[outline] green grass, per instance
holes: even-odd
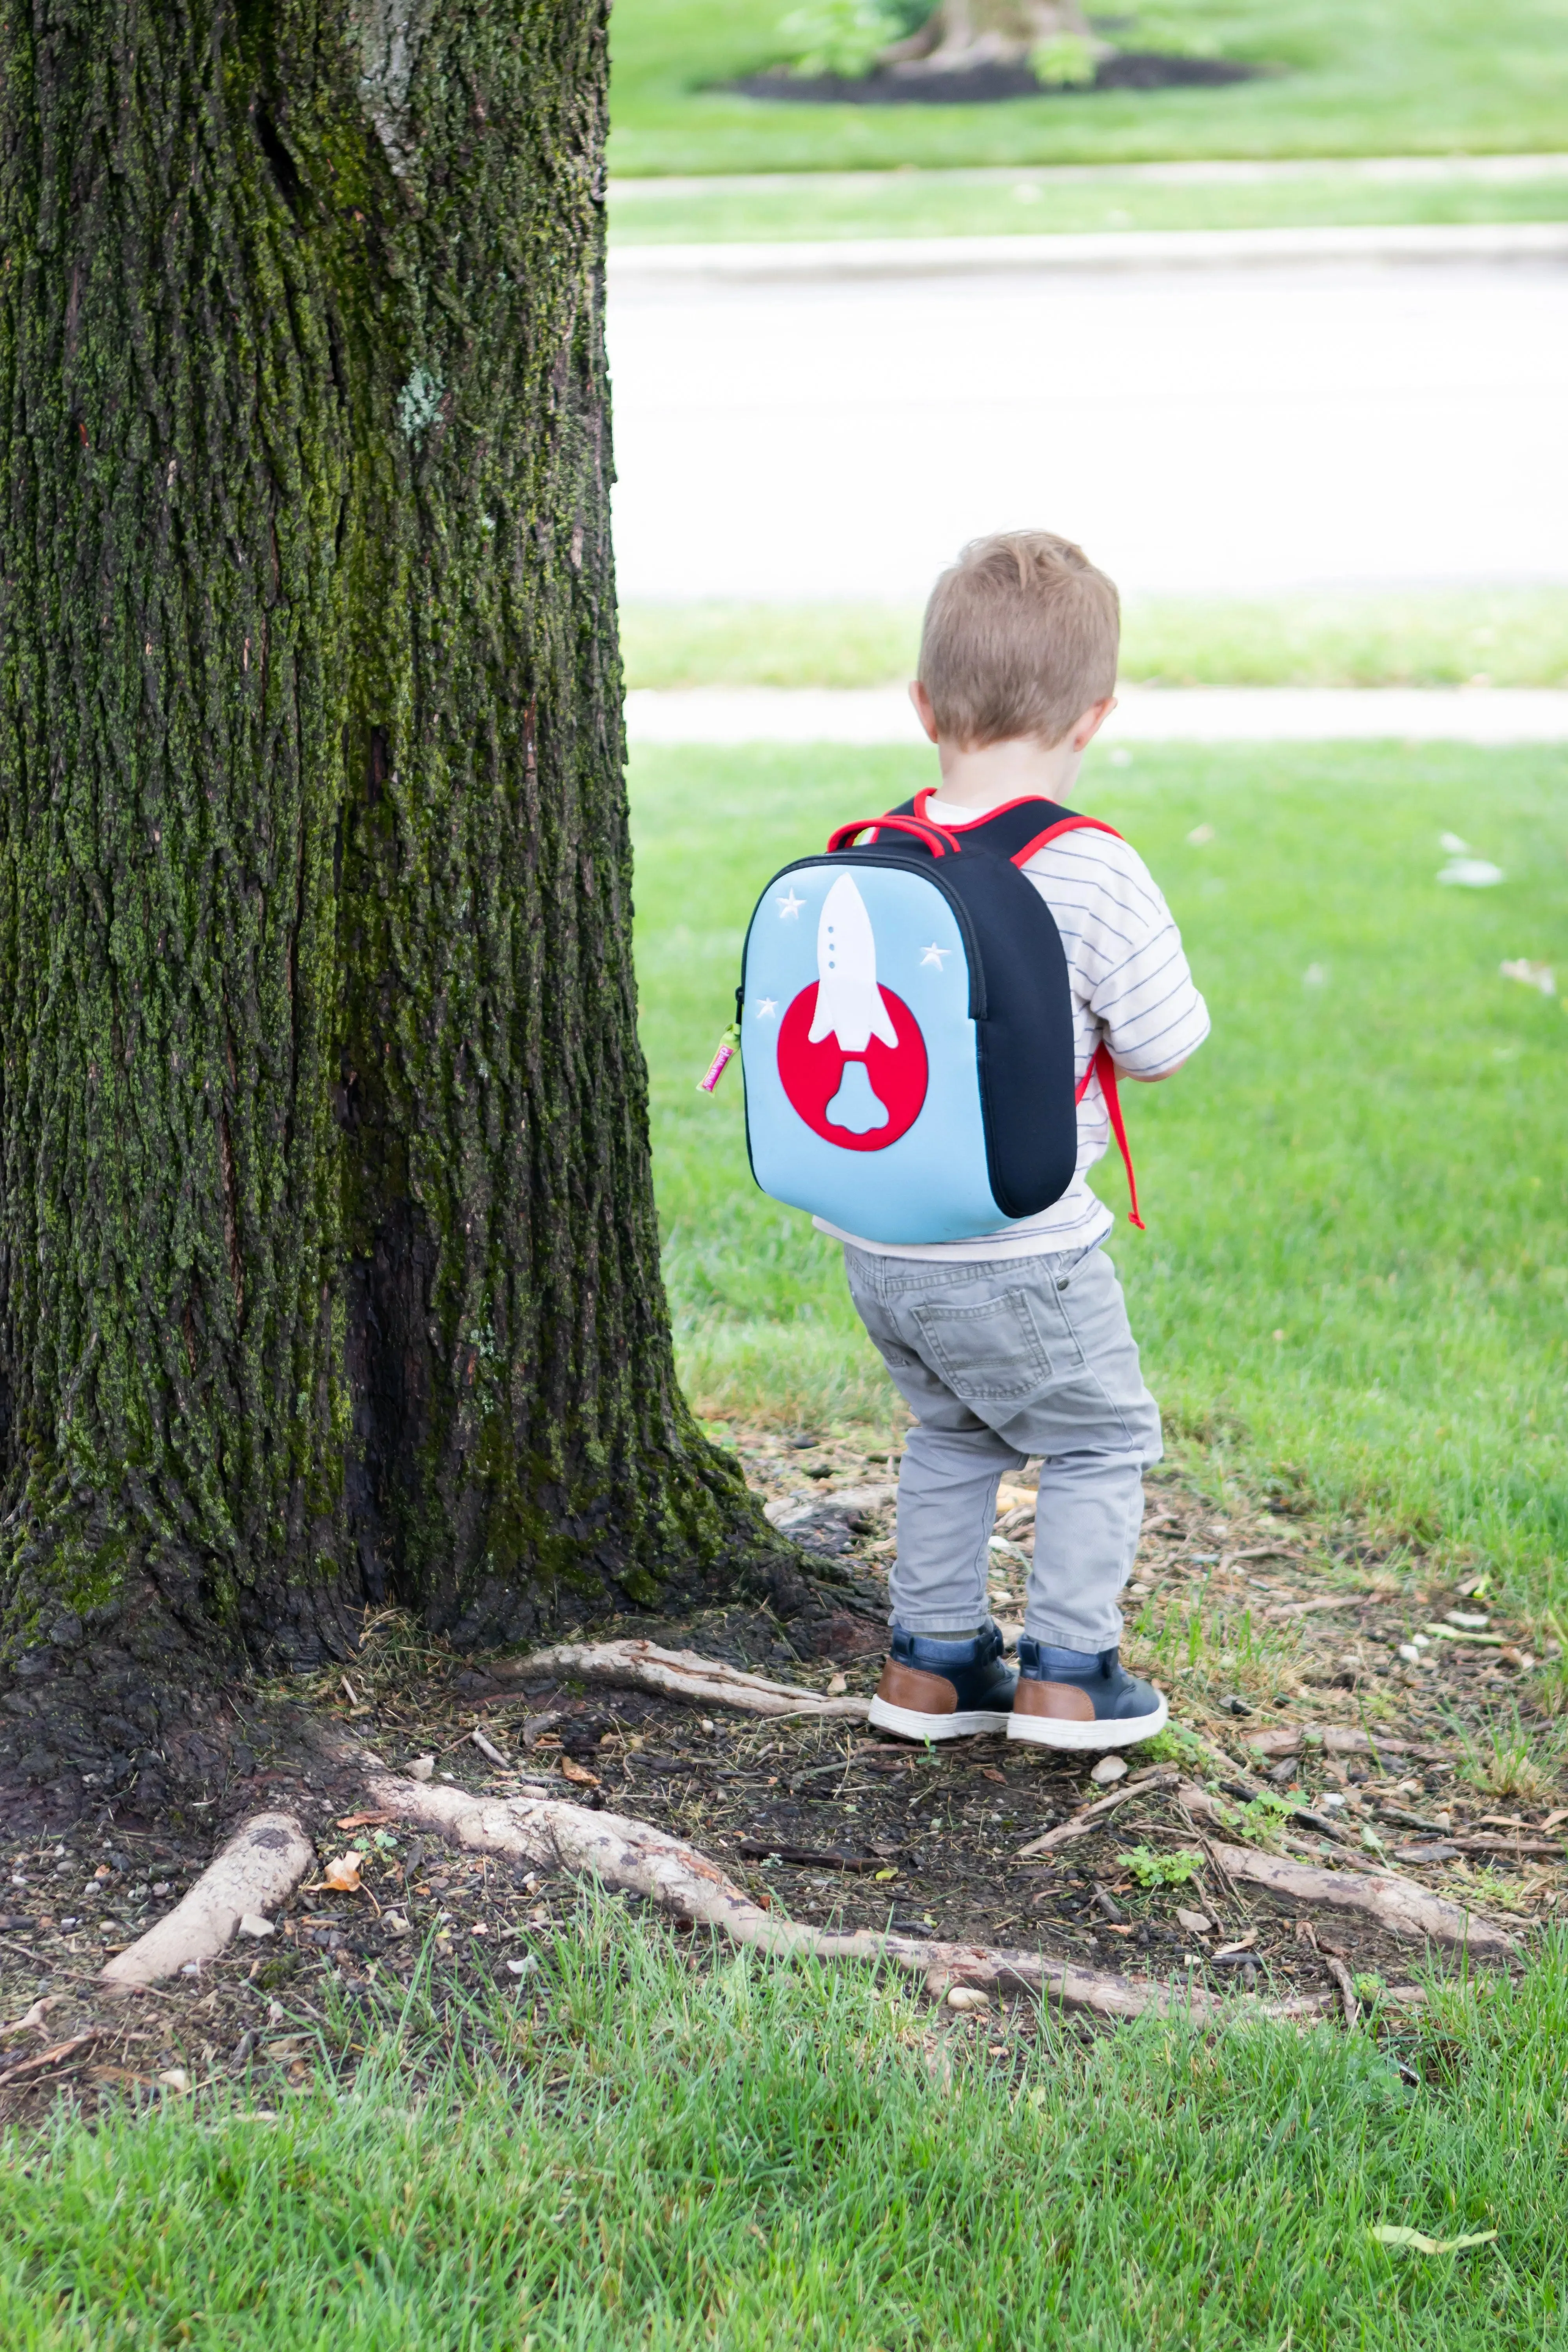
[[[1133,600],[1125,609],[1121,677],[1129,683],[1330,686],[1458,685],[1481,677],[1497,686],[1568,686],[1568,589],[1499,590],[1218,599]],[[653,688],[729,685],[856,687],[906,679],[913,674],[921,624],[917,606],[823,604],[632,604],[622,608],[622,631],[629,685]]]
[[[614,245],[1037,234],[1070,232],[1561,220],[1568,209],[1568,181],[1559,175],[1516,181],[1382,181],[1327,166],[1312,174],[1259,183],[1170,184],[1110,171],[1091,181],[1058,180],[1048,173],[969,173],[958,171],[778,175],[769,180],[731,179],[618,182],[609,192],[610,236]]]
[[[1203,1444],[1215,1470],[1310,1493],[1322,1508],[1370,1510],[1380,1524],[1498,1564],[1519,1599],[1538,1608],[1568,1591],[1568,1192],[1560,1119],[1568,1024],[1562,1003],[1499,976],[1503,959],[1542,959],[1568,982],[1568,762],[1560,751],[1338,745],[1139,751],[1127,767],[1092,754],[1075,800],[1129,833],[1167,890],[1215,1019],[1215,1036],[1179,1080],[1133,1093],[1131,1112],[1148,1234],[1119,1225],[1115,1246],[1151,1379],[1176,1439]],[[641,983],[668,1280],[685,1380],[704,1411],[798,1424],[859,1416],[886,1426],[891,1392],[847,1301],[837,1248],[753,1188],[745,1163],[738,1076],[707,1099],[694,1087],[731,1010],[744,923],[760,886],[786,857],[821,846],[832,823],[890,805],[927,778],[921,754],[821,750],[642,751],[633,769]],[[1504,886],[1480,893],[1437,887],[1438,834],[1451,829],[1508,870]]]
[[[1235,58],[1279,68],[1253,82],[1217,89],[1031,98],[987,107],[822,107],[757,102],[724,95],[712,86],[776,61],[785,0],[618,0],[613,21],[611,170],[620,176],[1115,161],[1187,156],[1342,155],[1552,149],[1562,142],[1568,58],[1556,0],[1385,0],[1373,7],[1331,0],[1178,0],[1160,14],[1183,16]],[[1136,24],[1119,37],[1135,47]]]
[[[1561,2255],[1568,1969],[1560,1943],[1522,1983],[1446,1990],[1385,2049],[1372,2037],[1241,2023],[1207,2042],[1178,2026],[1134,2025],[1089,2045],[1051,2023],[988,2057],[989,2022],[942,2034],[914,1993],[862,1973],[690,1958],[660,1929],[591,1911],[546,1954],[550,1996],[539,2017],[518,2022],[512,1995],[431,2037],[422,2023],[369,2029],[357,2078],[272,2095],[278,2119],[255,2120],[253,2095],[216,2092],[142,2120],[110,2111],[93,2126],[63,2121],[43,2146],[10,2143],[0,2209],[0,2336],[10,2352],[102,2352],[189,2345],[200,2352],[616,2352],[616,2347],[847,2347],[847,2352],[1001,2352],[1068,2345],[1097,2352],[1221,2352],[1221,2347],[1400,2347],[1400,2352],[1545,2352],[1568,2341]],[[1450,2258],[1385,2252],[1370,2232],[1392,2223],[1440,2238],[1495,2230],[1496,2241]]]

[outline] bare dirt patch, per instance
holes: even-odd
[[[507,1989],[522,2014],[558,1927],[576,1915],[582,1889],[563,1877],[468,1855],[365,1811],[361,1772],[323,1754],[323,1723],[360,1738],[399,1771],[427,1757],[430,1775],[479,1794],[505,1795],[546,1777],[565,1798],[646,1821],[699,1846],[740,1885],[798,1920],[1031,1949],[1132,1979],[1352,2004],[1363,2014],[1427,1962],[1425,1949],[1342,1909],[1282,1902],[1225,1869],[1215,1850],[1228,1841],[1336,1872],[1391,1873],[1508,1927],[1526,1957],[1534,1930],[1562,1914],[1568,1811],[1558,1725],[1536,1706],[1540,1670],[1527,1630],[1401,1558],[1258,1507],[1222,1513],[1173,1475],[1155,1480],[1129,1608],[1128,1656],[1171,1693],[1173,1733],[1129,1757],[1130,1779],[1161,1759],[1172,1766],[1078,1837],[1021,1854],[1116,1786],[1090,1780],[1089,1763],[991,1738],[916,1749],[842,1721],[760,1722],[644,1694],[530,1678],[524,1660],[460,1655],[393,1616],[372,1622],[351,1665],[208,1700],[157,1755],[157,1805],[139,1809],[138,1790],[34,1789],[0,1817],[0,2115],[24,2115],[55,2097],[168,2099],[238,2073],[270,2097],[324,2063],[350,2064],[365,2020],[393,2013],[416,1979],[434,2005],[486,1983]],[[615,1622],[605,1634],[641,1634],[821,1691],[870,1694],[884,1645],[896,1463],[853,1446],[739,1432],[747,1475],[802,1550],[768,1605]],[[258,1937],[241,1933],[225,1957],[144,1995],[110,1997],[97,1972],[177,1901],[239,1819],[286,1808],[313,1838],[321,1865]],[[991,1601],[1000,1622],[1020,1616],[1032,1504],[1026,1477],[1003,1489]],[[349,1888],[332,1886],[328,1863],[358,1854]]]

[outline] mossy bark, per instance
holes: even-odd
[[[465,1641],[511,1638],[717,1571],[766,1545],[737,1475],[701,1439],[676,1391],[661,1290],[629,939],[631,898],[607,501],[610,470],[602,324],[605,7],[598,0],[12,0],[0,24],[0,1591],[13,1660],[149,1607],[184,1635],[304,1662],[351,1645],[357,1606],[396,1599]]]

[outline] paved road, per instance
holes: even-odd
[[[1076,535],[1129,591],[1226,593],[1317,585],[1568,581],[1568,267],[1526,257],[1495,264],[1329,261],[1274,266],[1018,271],[752,283],[613,274],[610,329],[618,465],[616,524],[622,593],[635,597],[921,597],[934,571],[973,532],[1024,521]]]

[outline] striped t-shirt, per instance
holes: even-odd
[[[1174,919],[1142,857],[1130,845],[1105,833],[1086,829],[1065,834],[1038,851],[1024,868],[1054,915],[1065,950],[1075,1015],[1076,1080],[1080,1082],[1100,1042],[1105,1042],[1121,1070],[1140,1078],[1163,1076],[1193,1054],[1209,1034],[1208,1011],[1193,981]],[[866,1240],[816,1218],[817,1229],[864,1250],[900,1257],[974,1261],[1078,1250],[1100,1242],[1113,1226],[1112,1212],[1088,1187],[1087,1171],[1106,1154],[1110,1137],[1109,1118],[1097,1076],[1078,1108],[1078,1168],[1066,1194],[1039,1214],[1010,1223],[991,1234],[931,1244],[891,1244]],[[961,830],[984,814],[931,796],[923,814],[950,829]]]

